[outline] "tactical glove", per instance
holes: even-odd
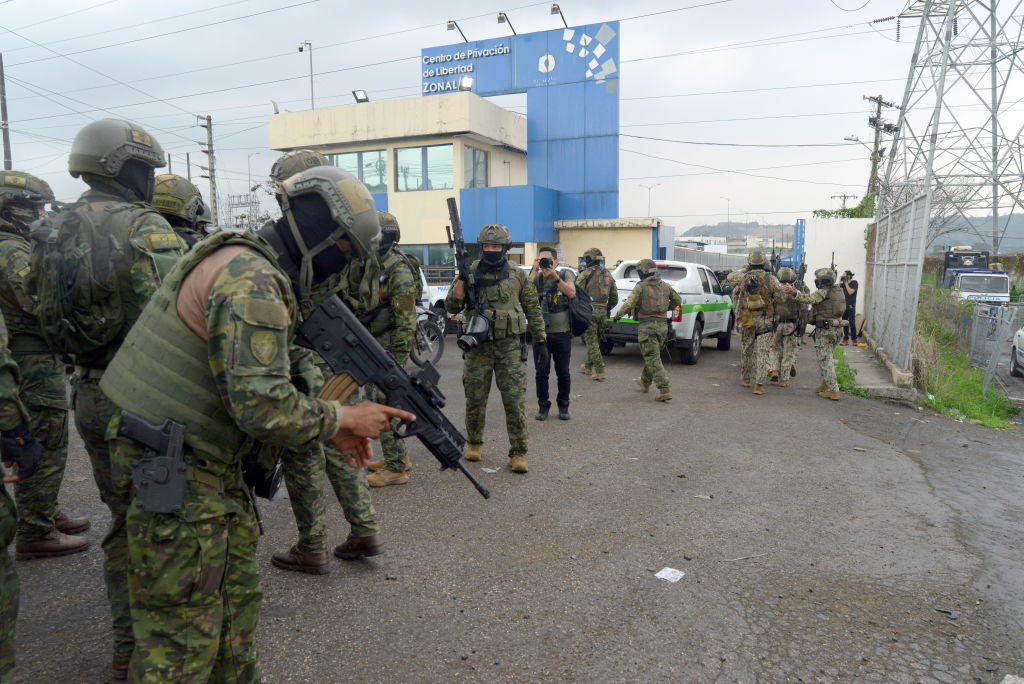
[[[534,351],[535,365],[538,367],[547,367],[550,363],[550,351],[545,341],[539,341],[534,343]]]
[[[3,482],[16,482],[32,476],[35,472],[43,454],[43,447],[34,437],[28,423],[23,422],[12,430],[0,432],[0,458],[6,467],[17,465],[17,475],[4,476]]]

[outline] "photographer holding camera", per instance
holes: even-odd
[[[849,345],[852,337],[852,345],[858,345],[856,322],[856,302],[859,285],[857,281],[853,279],[854,273],[847,269],[840,278],[840,285],[843,291],[846,302],[846,311],[842,319],[849,321],[849,325],[843,328],[843,338],[840,345]]]
[[[558,389],[556,400],[560,420],[570,420],[569,405],[571,378],[569,369],[572,339],[569,308],[569,300],[576,298],[575,276],[568,270],[563,277],[556,271],[559,263],[555,248],[546,246],[540,248],[529,276],[537,290],[547,335],[546,343],[534,344],[535,377],[538,402],[538,411],[534,418],[541,421],[546,420],[551,404],[549,393],[549,378],[552,359],[554,363]]]

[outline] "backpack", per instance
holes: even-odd
[[[766,316],[771,318],[774,314],[772,301],[768,294],[768,274],[753,271],[744,275],[738,286],[738,308],[740,312],[737,322],[741,328],[749,328],[756,325],[755,317]],[[756,285],[751,293],[747,286],[753,286],[756,279]]]
[[[637,311],[638,315],[647,315],[666,314],[669,308],[668,285],[658,277],[656,276],[640,281],[641,293]]]
[[[591,324],[592,320],[593,310],[592,298],[585,288],[577,287],[575,297],[568,300],[569,304],[570,324],[570,331],[572,336],[579,336],[584,334]]]
[[[73,206],[34,222],[30,234],[32,249],[27,288],[38,297],[37,315],[43,336],[52,350],[59,353],[80,355],[101,350],[120,339],[125,334],[126,318],[117,276],[117,262],[124,262],[126,245],[119,244],[111,233],[101,230],[92,219],[89,212],[78,212]]]
[[[423,297],[423,279],[421,273],[421,261],[416,257],[405,252],[399,248],[395,248],[395,253],[408,267],[412,272],[416,285],[415,302],[418,306],[421,302]]]

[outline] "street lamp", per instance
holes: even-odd
[[[499,12],[497,16],[497,23],[507,23],[513,34],[514,35],[518,35],[514,28],[510,20],[505,12]]]
[[[308,46],[310,69],[310,87],[311,109],[315,109],[314,101],[313,80],[313,47],[311,41],[301,41],[298,46],[298,52],[303,52]]]
[[[474,80],[472,76],[464,75],[459,78],[458,89],[460,91],[472,91],[472,87]]]
[[[651,216],[651,193],[654,188],[659,186],[661,184],[644,185],[642,184],[639,186],[648,189],[648,208],[647,217],[650,218]]]
[[[727,228],[731,221],[730,198],[724,196],[720,196],[721,199],[725,199],[727,203]]]
[[[566,29],[568,25],[558,3],[552,3],[551,8],[551,14],[554,15],[556,14],[560,16]]]
[[[358,89],[352,91],[352,94],[356,103],[365,103],[369,102],[369,97],[365,90]]]
[[[464,41],[464,42],[468,42],[468,40],[459,26],[456,20],[448,20],[447,25],[447,31],[458,30]]]

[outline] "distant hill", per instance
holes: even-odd
[[[1024,215],[1014,214],[1010,219],[1000,250],[1001,254],[1017,254],[1024,253]],[[933,252],[941,251],[945,247],[960,245],[983,246],[983,242],[975,232],[968,230],[955,232],[941,236],[933,242],[928,251]],[[986,239],[984,247],[990,250],[991,246],[990,231],[991,217],[972,220]]]
[[[756,222],[745,223],[739,222],[722,222],[715,225],[707,225],[695,226],[676,236],[692,238],[695,236],[706,235],[715,237],[740,238],[751,235],[767,238],[781,238],[784,234],[791,237],[794,228],[793,224],[760,224]]]

